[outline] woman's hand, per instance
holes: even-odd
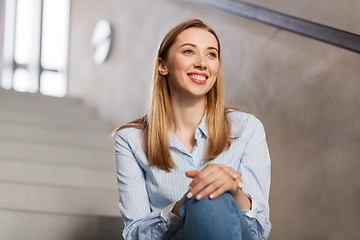
[[[234,180],[235,180],[239,189],[243,189],[244,186],[242,178],[241,179],[242,174],[239,172],[238,172],[232,168],[230,167],[224,166],[223,164],[219,164],[219,167],[224,169],[232,178]]]
[[[241,178],[241,173],[236,172],[234,169],[225,166],[221,164],[209,164],[200,171],[190,171],[186,172],[186,176],[194,179],[190,184],[189,189],[187,196],[189,199],[196,195],[196,199],[200,200],[209,195],[209,198],[214,199],[226,192],[229,191],[234,197],[239,196],[239,192],[243,187],[243,182]]]

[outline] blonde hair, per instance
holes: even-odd
[[[214,30],[200,20],[194,19],[182,23],[174,27],[166,34],[161,43],[158,52],[155,66],[154,77],[154,81],[151,104],[148,115],[133,121],[123,126],[119,127],[116,131],[126,128],[138,128],[143,130],[144,144],[145,151],[149,160],[149,165],[158,167],[169,171],[177,167],[171,157],[169,149],[169,134],[173,116],[170,101],[169,88],[167,78],[158,73],[160,59],[167,60],[169,49],[174,43],[178,35],[188,28],[199,28],[207,30],[214,35],[218,43],[218,49],[219,67],[217,79],[215,84],[207,94],[207,106],[206,123],[208,135],[207,157],[205,161],[210,161],[219,155],[223,151],[230,146],[230,135],[231,131],[229,121],[227,117],[229,110],[224,108],[224,91],[220,49],[220,42]]]

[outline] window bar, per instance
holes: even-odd
[[[1,84],[3,88],[7,89],[11,89],[13,85],[13,77],[15,65],[14,58],[15,33],[16,15],[16,10],[17,0],[7,0],[5,3],[5,20],[4,31],[3,54],[3,64],[2,79]]]
[[[41,52],[42,36],[42,32],[43,4],[43,0],[39,0],[37,1],[36,2],[37,6],[36,7],[35,19],[34,26],[35,24],[34,38],[34,42],[33,40],[34,45],[33,56],[30,62],[28,67],[31,74],[32,81],[31,82],[31,92],[38,92],[40,88],[40,82],[41,66],[40,68],[41,62]]]

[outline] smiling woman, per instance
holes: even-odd
[[[124,239],[266,239],[270,233],[269,208],[268,200],[270,183],[270,160],[263,126],[259,120],[252,115],[224,107],[223,82],[219,39],[214,31],[200,20],[195,19],[179,24],[169,31],[161,43],[156,61],[152,101],[149,114],[117,129],[115,145],[119,194],[119,204],[125,225],[123,233]]]

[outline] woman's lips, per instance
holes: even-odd
[[[208,75],[203,73],[188,73],[187,76],[194,82],[198,84],[205,84],[207,79],[208,79]]]

